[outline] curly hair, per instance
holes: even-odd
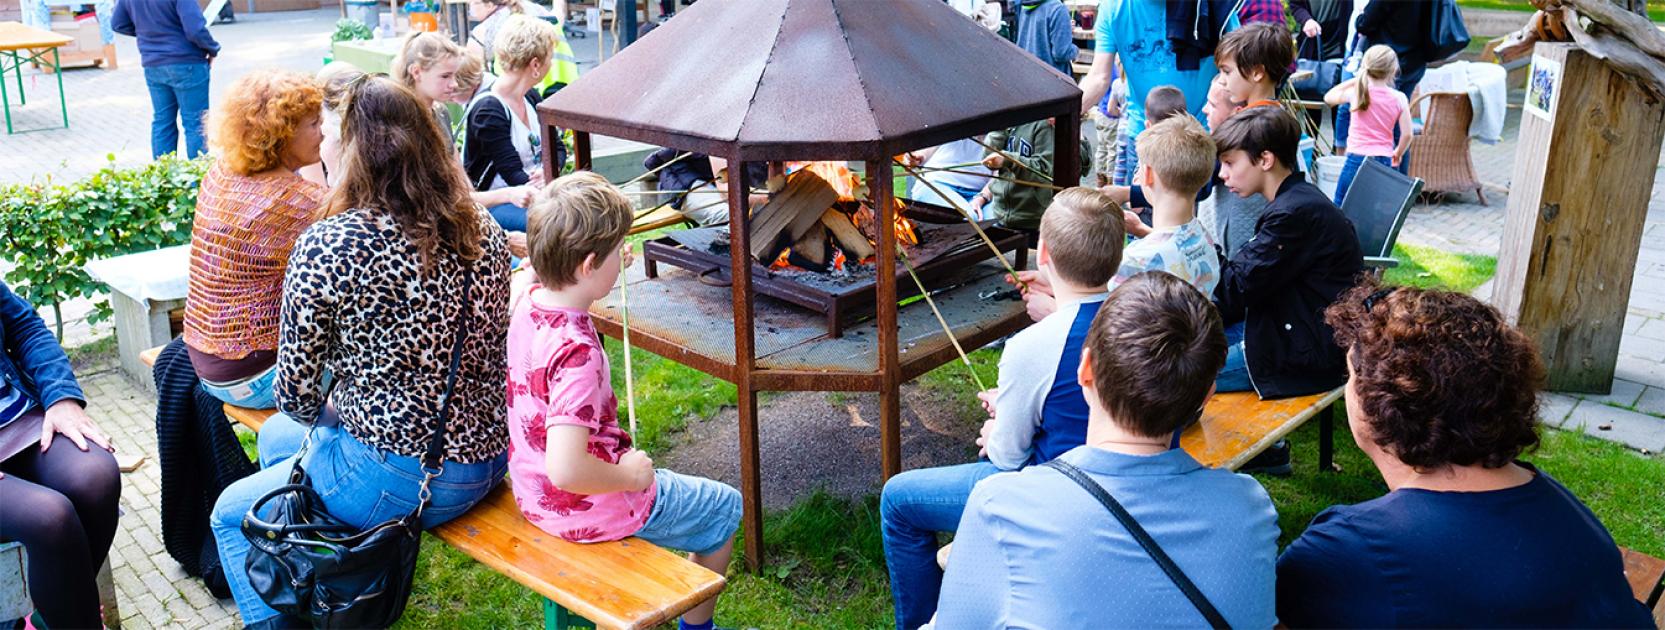
[[[1454,466],[1502,467],[1539,443],[1537,392],[1545,380],[1545,369],[1532,339],[1508,324],[1495,308],[1460,292],[1384,286],[1369,278],[1343,295],[1325,311],[1326,322],[1334,328],[1338,344],[1349,350],[1352,385],[1374,443],[1406,464],[1422,471]]]
[[[280,167],[289,142],[303,123],[320,116],[324,90],[313,77],[292,71],[266,70],[252,73],[241,78],[227,91],[225,99],[209,116],[210,143],[221,151],[217,162],[234,173],[247,176]]]

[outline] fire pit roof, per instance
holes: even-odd
[[[1081,90],[1067,77],[937,0],[701,0],[538,106],[545,124],[745,160],[882,160],[902,152],[1049,116],[1078,115]]]

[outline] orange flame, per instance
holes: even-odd
[[[842,162],[817,161],[813,162],[786,162],[788,171],[806,170],[815,173],[831,185],[838,194],[840,202],[863,202],[852,218],[859,229],[876,245],[877,231],[873,225],[876,221],[873,210],[858,194],[865,191],[865,183]],[[895,221],[892,227],[897,241],[905,247],[917,246],[920,241],[913,222],[902,215],[904,204],[892,195],[891,201]],[[773,270],[800,269],[789,262],[791,251],[788,247],[768,267]],[[842,249],[834,245],[829,269],[843,270],[849,261]],[[870,258],[859,262],[872,262]]]

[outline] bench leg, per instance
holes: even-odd
[[[1321,472],[1334,472],[1338,470],[1334,464],[1334,427],[1336,412],[1336,406],[1333,402],[1321,414],[1319,430],[1320,468]]]
[[[575,614],[549,599],[544,598],[544,630],[593,629],[597,627],[594,623]]]

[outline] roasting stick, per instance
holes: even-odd
[[[898,258],[901,262],[935,316],[957,353],[960,359],[967,369],[979,392],[987,390],[979,377],[953,331],[938,308],[930,293],[923,284],[901,246],[896,246]]]
[[[1051,189],[1055,191],[1061,191],[1067,188],[1052,184],[1012,178],[950,168],[928,167],[919,167],[923,170],[934,172],[953,173],[970,175],[1014,183],[1020,185]]]
[[[619,277],[621,322],[626,392],[627,415],[632,439],[638,439],[637,420],[634,402],[633,371],[631,354],[632,350],[630,339],[628,313],[628,274],[621,270]],[[628,243],[623,247],[630,247]]]
[[[996,260],[1000,261],[1016,286],[1023,290],[1028,290],[1027,284],[1020,279],[1017,272],[1006,259],[1005,255],[980,226],[958,199],[958,194],[951,196],[940,189],[934,183],[927,179],[914,167],[903,165],[903,169],[923,183],[962,215],[985,244],[994,252]]]
[[[632,179],[617,185],[620,188],[625,188],[637,183],[657,173],[661,170],[684,159],[693,154],[691,153],[682,153],[682,154]]]
[[[1035,168],[1023,162],[1017,157],[1003,150],[994,147],[986,143],[983,139],[973,136],[971,139],[988,150],[996,154],[1001,155],[1004,159],[1013,163],[1043,178],[1048,178],[1053,176],[1051,174],[1042,172]]]

